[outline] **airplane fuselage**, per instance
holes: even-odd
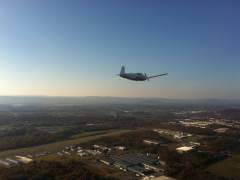
[[[138,81],[143,81],[147,80],[147,77],[142,73],[122,73],[124,74],[120,74],[120,77],[131,80]]]
[[[120,74],[117,74],[121,77],[129,80],[138,81],[144,81],[148,80],[149,82],[149,79],[161,76],[167,75],[167,73],[155,75],[153,76],[147,76],[147,74],[145,73],[127,73],[125,72],[125,68],[123,65],[121,68]]]

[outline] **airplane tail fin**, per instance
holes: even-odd
[[[125,74],[125,66],[122,66],[121,69],[120,74]]]

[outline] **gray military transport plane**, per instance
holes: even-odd
[[[117,74],[121,77],[129,80],[138,81],[144,81],[148,80],[148,81],[152,78],[158,77],[161,76],[168,75],[168,73],[161,74],[152,76],[147,76],[147,74],[146,73],[142,74],[144,73],[127,73],[125,72],[125,68],[123,65],[121,68],[120,74]]]

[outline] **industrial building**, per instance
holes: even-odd
[[[154,158],[148,155],[138,153],[136,154],[127,154],[119,156],[111,156],[111,157],[99,160],[101,162],[108,165],[113,165],[118,168],[124,171],[129,171],[136,174],[138,176],[145,176],[155,172],[159,172],[163,171],[163,165],[161,165],[166,163],[161,163],[161,162],[158,158]]]

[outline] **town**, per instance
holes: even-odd
[[[236,119],[239,112],[236,108],[228,108],[220,106],[216,108],[183,106],[185,107],[174,106],[170,108],[146,105],[141,107],[135,106],[116,105],[116,106],[106,106],[99,111],[100,107],[94,106],[82,108],[78,107],[79,111],[75,112],[76,107],[68,107],[68,113],[56,111],[56,106],[53,111],[48,108],[42,111],[40,116],[35,113],[39,109],[36,106],[28,116],[19,112],[19,107],[16,108],[18,112],[6,110],[1,111],[10,115],[8,118],[15,117],[6,125],[2,120],[2,140],[8,139],[9,145],[4,147],[4,141],[1,141],[3,150],[0,153],[0,168],[7,169],[26,167],[34,163],[39,163],[53,161],[63,162],[66,160],[73,160],[81,163],[85,166],[95,167],[94,173],[102,172],[101,175],[107,178],[134,179],[158,179],[162,178],[177,179],[183,179],[191,173],[198,179],[205,178],[210,178],[215,179],[228,177],[228,175],[221,175],[221,162],[233,160],[240,149],[239,121]],[[16,138],[22,138],[22,142],[10,142],[13,136]],[[16,115],[18,119],[24,118],[24,120],[15,122]],[[35,131],[25,130],[30,127],[34,127]],[[190,171],[188,170],[194,167],[198,167],[198,169]],[[37,120],[37,116],[41,117],[41,123]],[[31,140],[24,144],[27,137]],[[57,126],[55,120],[59,118]],[[21,107],[23,112],[25,107]],[[28,120],[33,117],[32,121]],[[47,121],[43,121],[45,117]],[[16,132],[20,133],[20,137]]]

